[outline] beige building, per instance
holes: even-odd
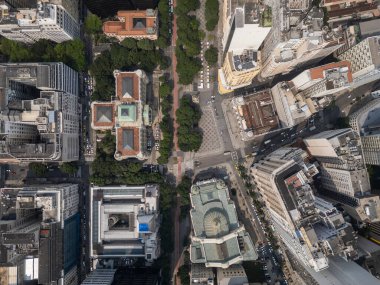
[[[219,90],[221,94],[231,92],[235,89],[246,86],[251,84],[253,79],[260,72],[260,54],[259,50],[266,37],[270,33],[272,20],[270,7],[247,1],[243,1],[244,5],[235,1],[230,1],[229,13],[225,16],[228,20],[224,22],[225,35],[223,39],[223,65],[218,74],[219,86]]]

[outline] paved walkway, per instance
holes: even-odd
[[[214,154],[221,154],[224,149],[221,141],[220,132],[216,123],[215,117],[213,112],[215,112],[211,106],[201,107],[202,112],[202,116],[199,122],[199,126],[203,132],[203,137],[202,144],[199,150],[195,155],[197,157],[202,157]]]
[[[176,71],[177,59],[175,53],[175,49],[177,37],[177,18],[176,14],[172,14],[174,15],[173,20],[173,26],[172,45],[174,48],[172,54],[172,58],[173,91],[173,110],[174,132],[174,146],[176,154],[180,151],[178,144],[178,138],[177,134],[178,124],[176,120],[176,111],[179,106],[179,96],[178,79],[178,75]],[[177,171],[176,173],[177,183],[180,182],[182,175],[181,162],[182,164],[182,157],[177,156]],[[173,7],[176,8],[176,0],[173,0]]]

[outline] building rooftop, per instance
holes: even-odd
[[[192,207],[190,213],[192,224],[194,234],[191,239],[191,243],[190,258],[193,263],[205,263],[206,267],[216,267],[227,268],[232,264],[239,263],[244,260],[253,260],[257,259],[257,255],[255,251],[250,237],[245,231],[244,227],[239,225],[234,203],[230,200],[227,187],[222,180],[210,179],[212,180],[202,181],[192,186],[190,195]]]
[[[91,222],[90,233],[90,254],[91,258],[110,258],[115,257],[140,258],[150,261],[155,260],[159,255],[159,245],[157,241],[159,226],[159,214],[158,210],[159,190],[157,185],[147,185],[143,186],[122,186],[92,187],[90,191],[90,218]]]
[[[115,74],[116,88],[116,95],[121,102],[125,102],[136,101],[140,100],[140,90],[139,81],[140,83],[139,76],[134,72],[116,72]]]
[[[116,96],[112,98],[112,102],[93,102],[91,106],[92,110],[92,120],[91,124],[93,129],[98,130],[115,130],[116,140],[116,144],[115,159],[119,160],[133,157],[144,160],[146,151],[145,146],[145,127],[151,124],[152,118],[152,113],[149,105],[146,105],[146,87],[148,80],[144,72],[140,70],[133,72],[121,72],[117,70],[114,73],[116,88]]]
[[[118,36],[136,36],[153,35],[157,33],[158,22],[157,21],[157,11],[150,9],[146,10],[119,11],[118,10],[117,16],[119,19],[119,21],[108,21],[104,22],[103,26],[103,30],[105,34],[113,35]]]
[[[271,92],[268,88],[267,90],[262,91],[248,95],[239,97],[232,99],[232,105],[235,112],[237,116],[239,125],[240,126],[242,138],[246,140],[253,137],[253,136],[258,135],[272,131],[278,129],[279,125],[279,121],[276,112]]]
[[[114,104],[97,102],[98,103],[94,103],[92,107],[93,121],[94,126],[98,127],[102,127],[107,128],[105,127],[113,128],[115,124],[115,108]]]

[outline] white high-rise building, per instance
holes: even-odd
[[[80,30],[78,20],[75,15],[73,15],[61,5],[52,4],[47,1],[39,1],[37,4],[37,8],[24,9],[20,9],[16,12],[10,12],[8,6],[2,4],[0,7],[2,19],[0,25],[0,35],[1,35],[11,40],[27,43],[32,43],[41,39],[47,39],[59,43],[79,37]],[[77,5],[78,9],[78,1],[73,0]]]
[[[253,165],[251,171],[260,193],[270,214],[278,235],[289,250],[306,266],[317,272],[328,268],[328,255],[338,255],[347,260],[356,257],[355,245],[353,239],[342,240],[341,237],[352,235],[353,231],[351,225],[347,224],[342,217],[331,204],[314,196],[313,191],[313,184],[314,178],[318,173],[317,167],[308,161],[308,154],[301,149],[291,148],[283,148],[277,150]],[[326,211],[337,216],[330,217],[335,223],[323,216]]]
[[[352,130],[347,128],[322,132],[304,140],[310,154],[316,158],[320,164],[321,168],[321,175],[322,189],[320,189],[320,193],[332,200],[343,204],[346,211],[358,221],[362,222],[367,221],[378,221],[380,218],[380,203],[379,196],[371,195],[371,189],[368,174],[365,166],[359,134]]]
[[[360,109],[350,116],[350,120],[349,122],[351,127],[355,131],[360,135],[362,144],[362,149],[364,157],[365,163],[371,165],[380,165],[380,116],[378,113],[380,106],[380,99],[378,98],[371,101]]]
[[[380,78],[380,36],[376,36],[372,37],[369,37],[360,42],[338,56],[339,60],[348,60],[351,64],[352,75],[354,80],[354,86],[357,87],[367,83],[371,82]]]
[[[308,12],[306,17],[300,12],[304,6],[300,5],[298,9],[292,8],[287,0],[273,1],[272,14],[272,30],[264,42],[261,52],[262,69],[260,74],[261,78],[268,78],[283,73],[287,73],[302,66],[316,62],[331,54],[344,43],[342,31],[338,28],[332,30],[323,24],[323,20],[324,14],[322,9],[313,8]]]

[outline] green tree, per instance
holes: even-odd
[[[60,170],[65,173],[71,175],[75,174],[78,170],[78,166],[77,163],[73,162],[65,162],[60,166]]]
[[[206,29],[209,31],[213,31],[218,23],[219,17],[219,4],[218,0],[206,0],[205,7],[205,13],[206,25]]]
[[[33,162],[29,164],[29,170],[31,170],[35,175],[40,177],[45,175],[47,171],[47,165],[42,163],[34,162]]]
[[[121,43],[121,45],[129,49],[136,49],[137,47],[137,41],[135,39],[129,38],[125,38]]]
[[[86,17],[84,25],[86,33],[91,34],[100,34],[102,31],[102,22],[100,18],[96,15],[94,14],[90,14]]]
[[[63,62],[74,69],[78,71],[84,71],[86,65],[84,47],[84,43],[79,39],[74,39],[76,40],[68,41],[64,42],[56,45],[54,49],[54,50],[56,54],[56,59],[57,61],[61,61]]]
[[[149,51],[154,49],[155,47],[154,42],[150,40],[146,39],[142,39],[138,41],[137,42],[137,47],[144,50],[148,50]]]
[[[218,60],[218,52],[217,48],[211,45],[205,52],[205,58],[208,64],[212,66],[216,64]]]

